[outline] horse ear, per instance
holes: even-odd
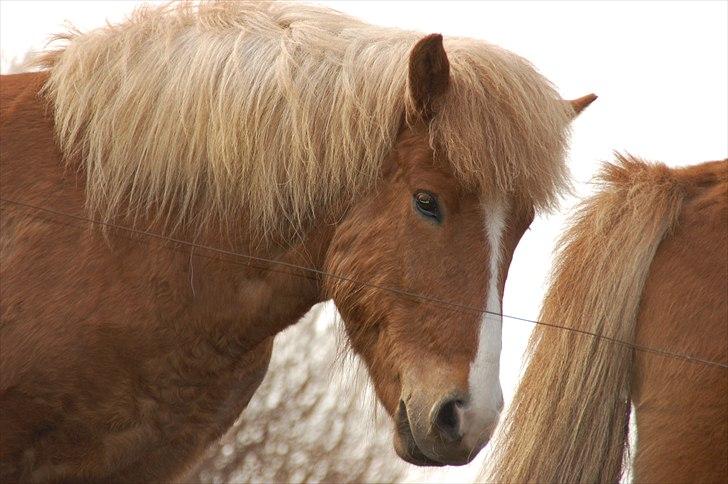
[[[408,83],[408,119],[420,119],[425,122],[430,121],[435,113],[435,108],[438,100],[448,89],[450,77],[450,68],[448,59],[443,46],[443,37],[439,34],[431,34],[419,40],[410,53]]]
[[[576,117],[594,101],[598,96],[592,93],[573,100],[567,101],[571,106],[574,112],[574,118]]]

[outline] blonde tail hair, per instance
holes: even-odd
[[[617,482],[621,477],[623,456],[626,450],[633,351],[629,344],[633,342],[637,315],[644,285],[655,253],[664,236],[677,221],[684,196],[683,190],[671,171],[663,164],[649,164],[633,158],[618,155],[618,163],[605,165],[599,177],[603,189],[580,205],[571,226],[561,239],[551,282],[539,320],[575,330],[540,325],[534,331],[528,346],[528,366],[494,445],[494,454],[483,478],[490,482]]]

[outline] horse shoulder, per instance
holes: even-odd
[[[257,272],[231,270],[228,262],[215,257],[193,259],[189,249],[116,231],[103,235],[100,229],[84,221],[84,178],[64,160],[54,140],[52,112],[39,93],[46,77],[42,72],[1,77],[0,81],[2,198],[0,224],[0,278],[3,286],[0,301],[0,428],[0,479],[63,479],[123,477],[133,481],[168,478],[232,424],[262,380],[270,357],[271,338],[247,339],[238,347],[226,340],[232,328],[254,318],[265,318],[264,308],[254,313],[239,310],[241,287],[265,286]],[[273,300],[274,289],[265,300]]]

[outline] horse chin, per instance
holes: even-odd
[[[395,424],[394,447],[397,454],[400,458],[409,463],[420,466],[443,466],[446,465],[433,459],[424,454],[417,444],[412,433],[404,403],[400,401],[395,419]]]

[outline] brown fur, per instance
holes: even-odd
[[[728,213],[728,160],[676,170],[675,174],[686,192],[679,220],[674,230],[662,243],[654,259],[646,282],[638,315],[635,342],[641,346],[666,349],[671,352],[696,356],[709,361],[728,364]],[[635,354],[635,370],[632,380],[632,396],[638,432],[633,473],[635,482],[654,482],[715,483],[728,481],[728,369],[657,356],[639,351]]]
[[[269,338],[331,292],[335,296],[353,336],[352,345],[370,361],[377,391],[390,411],[400,385],[394,362],[428,361],[416,348],[429,346],[436,357],[427,366],[449,363],[442,373],[460,371],[450,382],[461,384],[472,356],[477,314],[464,321],[460,314],[391,296],[358,301],[356,289],[348,294],[332,282],[324,293],[318,279],[265,264],[253,264],[169,243],[153,242],[111,229],[108,235],[57,216],[50,216],[4,203],[2,209],[2,339],[0,404],[3,418],[0,440],[3,478],[31,480],[108,478],[131,481],[171,478],[231,425],[262,378],[270,347]],[[484,288],[459,277],[464,271],[483,271],[488,250],[479,227],[470,241],[460,234],[458,211],[482,219],[480,203],[474,195],[459,195],[454,183],[422,164],[417,177],[451,203],[452,223],[430,250],[453,250],[453,241],[468,258],[433,267],[431,274],[417,272],[420,245],[390,246],[396,257],[387,259],[386,241],[394,242],[391,229],[398,226],[415,241],[434,235],[426,224],[412,234],[409,200],[401,202],[401,209],[386,216],[380,211],[385,197],[373,196],[354,211],[357,216],[338,230],[335,247],[324,251],[333,234],[325,224],[306,243],[260,255],[312,267],[328,267],[365,280],[381,282],[382,277],[357,268],[364,262],[379,264],[379,273],[400,274],[402,255],[411,259],[407,277],[429,278],[458,276],[463,294],[420,286],[415,290],[473,303]],[[83,185],[64,169],[51,137],[51,127],[35,94],[44,74],[29,74],[3,78],[4,116],[14,122],[3,126],[3,197],[83,216]],[[356,326],[371,319],[350,309],[354,303],[371,309],[385,307],[394,311],[374,326]],[[401,170],[396,171],[399,181],[388,189],[386,197],[410,197]],[[427,153],[427,147],[403,144],[401,156],[418,164],[416,152]],[[414,320],[431,328],[405,333],[410,342],[396,341]],[[391,319],[404,326],[386,330],[393,340],[375,337],[380,328],[391,326]],[[225,242],[209,234],[198,242],[225,247]],[[431,343],[424,330],[443,335],[442,344]],[[517,240],[530,219],[513,224]],[[426,387],[436,389],[449,380],[430,380]],[[439,328],[453,325],[458,328],[458,337]],[[390,353],[392,343],[402,348]],[[421,316],[409,315],[419,309]]]
[[[234,422],[264,375],[270,351],[271,336],[304,313],[317,298],[316,281],[196,250],[194,259],[188,248],[131,236],[125,232],[110,231],[110,246],[98,230],[64,217],[53,216],[2,203],[2,276],[0,378],[0,455],[3,480],[112,479],[138,482],[172,477]],[[52,138],[52,126],[36,96],[45,74],[22,74],[2,77],[2,197],[83,216],[83,187],[72,173],[64,173],[62,161]],[[322,256],[312,243],[303,258],[298,247],[275,254],[283,260],[309,264],[309,257]],[[241,294],[248,302],[241,314]]]
[[[727,285],[728,160],[681,169],[669,169],[660,164],[651,165],[632,158],[620,158],[618,165],[607,165],[602,176],[605,188],[584,203],[564,238],[540,319],[646,347],[726,363]],[[499,482],[616,482],[622,474],[630,398],[636,407],[637,446],[633,477],[640,482],[723,482],[727,476],[728,370],[633,349],[603,339],[558,328],[537,327],[530,343],[528,367],[496,443],[497,454],[485,478]]]
[[[463,39],[454,42],[450,61],[440,36],[430,36],[407,57],[418,36],[376,29],[321,9],[270,4],[213,3],[208,7],[168,7],[139,14],[128,23],[73,37],[47,72],[1,78],[2,274],[0,381],[0,478],[15,480],[116,480],[140,482],[172,479],[232,424],[264,377],[274,335],[297,320],[315,303],[332,296],[343,316],[352,348],[364,357],[378,396],[394,419],[396,448],[403,458],[421,464],[465,463],[488,441],[492,421],[464,427],[479,440],[447,441],[431,429],[430,410],[455,393],[467,401],[469,368],[476,355],[481,316],[351,282],[362,281],[478,307],[487,299],[489,271],[498,270],[499,299],[513,250],[537,208],[550,205],[564,181],[563,151],[568,121],[584,104],[569,106],[523,60],[494,47]],[[344,52],[337,31],[349,25],[352,45],[368,48],[372,36],[384,39],[378,47],[396,46],[377,69],[366,70],[366,107],[328,62]],[[317,55],[300,57],[306,68],[291,78],[286,62],[275,71],[281,84],[249,83],[271,70],[265,50],[249,52],[249,65],[228,64],[241,58],[211,53],[236,52],[251,34],[279,46],[308,45],[297,36],[307,34]],[[499,263],[489,270],[492,251],[483,224],[495,204],[508,206]],[[413,193],[426,188],[438,196],[445,216],[439,225],[414,210]],[[197,246],[109,227],[106,232],[72,217],[97,217],[121,226],[139,225]],[[269,117],[285,107],[294,93],[306,98],[291,118]],[[306,75],[316,76],[323,89],[288,82]],[[214,248],[272,259],[292,266],[249,260]],[[355,124],[343,129],[320,111]],[[284,235],[260,241],[276,225]],[[18,205],[13,202],[59,211],[68,217]],[[372,74],[384,75],[391,83],[373,83]],[[321,269],[351,278],[322,277]],[[222,74],[207,63],[222,59]]]

